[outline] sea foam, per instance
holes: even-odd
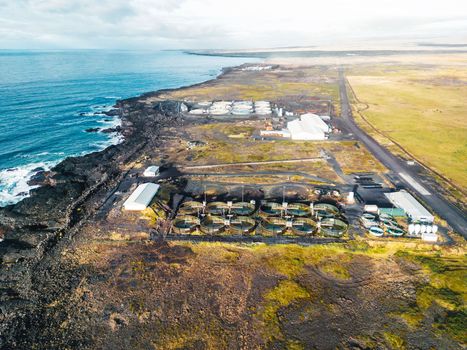
[[[32,163],[14,168],[2,170],[0,170],[0,206],[3,206],[15,203],[25,198],[29,195],[29,191],[39,186],[32,186],[28,184],[31,177],[38,173],[39,169],[44,170],[48,170],[56,164],[52,162],[39,162],[37,163]]]

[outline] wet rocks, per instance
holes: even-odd
[[[92,133],[99,132],[100,130],[100,128],[88,128],[84,130],[87,131],[85,132]]]

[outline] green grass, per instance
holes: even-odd
[[[465,117],[467,110],[467,84],[452,85],[451,80],[456,78],[467,82],[467,75],[464,70],[446,69],[440,67],[420,70],[406,67],[397,67],[390,72],[373,68],[366,73],[361,70],[350,72],[348,78],[359,99],[369,104],[369,109],[363,112],[364,116],[379,130],[390,136],[418,158],[437,171],[451,179],[460,186],[465,188],[467,184],[467,140],[465,136],[467,132],[467,121]]]
[[[281,307],[286,307],[297,301],[311,298],[311,294],[305,289],[292,280],[282,280],[276,287],[269,291],[264,296],[263,306],[260,309],[259,317],[263,324],[263,332],[267,340],[278,339],[282,339],[283,337],[280,328],[280,324],[278,316],[278,312]]]
[[[347,280],[351,279],[351,276],[349,272],[345,266],[344,266],[342,261],[326,261],[324,264],[319,267],[320,270],[325,273],[335,278],[343,280]]]
[[[405,343],[403,339],[399,336],[395,334],[388,332],[384,332],[383,335],[386,342],[390,349],[395,350],[401,350],[406,349]]]
[[[466,343],[467,339],[466,325],[467,321],[466,314],[467,288],[467,274],[465,268],[465,255],[443,255],[440,253],[428,255],[428,253],[415,253],[404,251],[399,251],[396,256],[410,261],[419,264],[423,269],[428,278],[428,282],[420,286],[417,291],[416,304],[402,310],[398,315],[406,321],[409,326],[416,328],[424,317],[428,309],[436,305],[442,308],[443,312],[437,312],[433,326],[440,336],[444,336],[448,335],[454,339],[461,342]]]

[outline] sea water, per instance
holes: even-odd
[[[0,206],[12,204],[27,196],[32,186],[27,185],[31,176],[41,170],[50,168],[68,156],[77,156],[100,150],[122,141],[117,134],[86,132],[87,128],[109,128],[119,124],[119,119],[106,116],[103,112],[111,109],[117,99],[132,97],[145,92],[194,84],[217,77],[223,67],[235,66],[255,59],[191,55],[178,51],[111,51],[95,50],[63,51],[20,51],[0,50]]]

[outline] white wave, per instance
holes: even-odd
[[[108,119],[99,120],[100,124],[101,123],[106,127],[114,127],[121,126],[122,124],[122,122],[120,118],[116,117],[108,117]]]
[[[92,144],[100,149],[98,150],[102,150],[110,146],[119,144],[124,141],[124,136],[120,134],[116,133],[111,133],[110,132],[108,140],[98,141]]]
[[[92,106],[91,108],[93,112],[100,112],[102,113],[107,112],[113,109],[113,105],[100,105],[98,106]]]
[[[43,151],[45,152],[27,154],[23,154],[15,155],[14,158],[29,159],[35,159],[38,157],[48,156],[48,155],[52,156],[56,155],[57,156],[63,156],[66,154],[63,152],[51,152]]]
[[[39,186],[29,186],[28,181],[38,172],[34,169],[41,168],[48,170],[57,163],[55,162],[39,162],[37,163],[33,163],[9,169],[0,170],[0,206],[3,206],[16,203],[29,196],[29,191]]]

